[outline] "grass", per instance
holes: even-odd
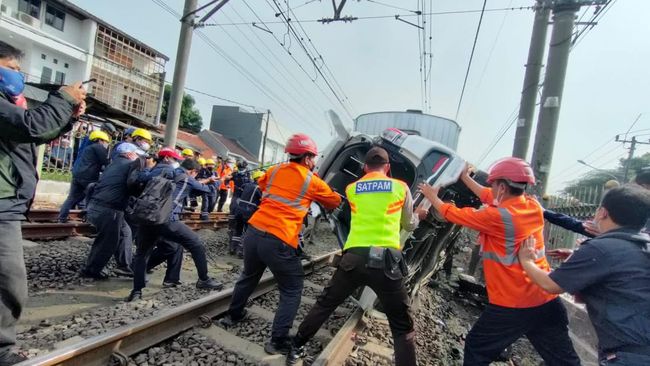
[[[71,182],[72,178],[72,174],[69,172],[43,171],[40,177],[41,180],[46,180],[64,182]]]

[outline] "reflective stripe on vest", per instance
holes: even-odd
[[[507,266],[509,266],[519,262],[517,253],[515,251],[515,232],[514,225],[511,213],[506,208],[498,208],[501,217],[505,232],[505,246],[506,254],[503,256],[493,251],[483,251],[481,255],[485,259],[491,260]],[[545,249],[540,249],[536,251],[536,259],[539,259],[545,256]]]
[[[347,187],[346,192],[351,209],[351,228],[344,249],[359,247],[377,246],[400,249],[400,232],[401,212],[405,199],[407,189],[402,182],[388,177],[373,176],[363,178]]]
[[[304,198],[313,176],[313,172],[309,171],[301,188],[299,195],[295,199],[291,200],[281,196],[274,194],[269,193],[277,173],[280,168],[278,165],[278,168],[274,169],[269,178],[267,186],[264,192],[262,197],[282,203],[297,210],[306,212],[310,209],[301,204],[301,202]]]

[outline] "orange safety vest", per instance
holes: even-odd
[[[307,214],[312,201],[317,201],[328,209],[336,208],[341,203],[341,197],[337,194],[321,179],[306,167],[296,163],[290,162],[271,167],[257,182],[263,194],[259,208],[249,220],[249,224],[259,230],[271,233],[288,245],[294,248],[298,248],[298,235],[302,227],[304,218]]]
[[[550,273],[550,267],[546,259],[543,232],[544,223],[543,214],[543,209],[535,199],[524,195],[511,198],[500,203],[498,207],[492,205],[493,197],[491,189],[487,187],[481,194],[481,201],[489,205],[479,209],[467,208],[458,208],[451,204],[445,203],[440,210],[445,219],[453,223],[469,227],[479,232],[479,240],[489,301],[492,304],[512,308],[526,308],[540,306],[556,298],[557,295],[550,294],[530,281],[518,260],[517,252],[522,242],[532,235],[536,240],[537,257],[536,262],[537,266]]]
[[[221,178],[221,184],[219,188],[221,190],[226,190],[230,189],[230,190],[234,189],[234,183],[231,179],[228,184],[229,185],[226,185],[224,177],[229,176],[227,175],[232,175],[233,172],[231,168],[229,168],[226,164],[222,164],[219,168],[217,172],[218,177]]]

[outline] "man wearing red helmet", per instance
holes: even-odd
[[[259,208],[248,221],[249,227],[243,239],[244,255],[244,267],[233,293],[233,299],[227,315],[218,322],[226,327],[230,327],[244,319],[246,313],[245,306],[248,299],[255,289],[267,266],[279,283],[280,301],[273,324],[270,342],[266,344],[265,351],[271,354],[288,353],[290,349],[290,341],[288,335],[300,304],[304,275],[298,250],[298,236],[305,217],[313,200],[317,201],[327,209],[337,208],[342,199],[322,180],[312,172],[317,154],[317,146],[311,138],[303,133],[290,136],[284,151],[289,155],[289,162],[273,166],[259,179],[258,184],[263,194]]]
[[[543,233],[543,208],[535,199],[524,194],[526,187],[536,183],[532,169],[525,161],[515,158],[504,158],[493,164],[489,170],[488,182],[491,188],[482,186],[470,177],[468,167],[461,176],[461,180],[486,205],[478,210],[471,208],[459,208],[438,198],[439,187],[432,187],[424,183],[419,185],[420,190],[433,206],[447,221],[478,230],[489,303],[466,337],[464,353],[464,365],[488,365],[499,357],[504,350],[522,336],[526,336],[548,365],[580,365],[580,361],[573,347],[568,334],[568,321],[565,309],[557,295],[549,294],[529,281],[517,257],[517,252],[522,242],[532,235],[536,240],[536,254],[535,265],[549,273],[550,268],[545,256]]]

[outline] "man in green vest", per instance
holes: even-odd
[[[388,153],[380,147],[373,147],[366,153],[363,177],[346,188],[346,194],[351,210],[351,228],[337,270],[326,288],[301,324],[292,344],[292,348],[287,358],[287,365],[293,365],[305,355],[304,346],[315,334],[336,308],[348,298],[358,287],[368,286],[376,293],[386,313],[394,340],[395,362],[397,366],[416,365],[415,342],[415,335],[412,318],[409,311],[409,299],[403,283],[403,275],[407,272],[400,248],[400,228],[409,231],[413,231],[419,222],[418,215],[414,214],[412,197],[407,184],[402,181],[388,177],[390,166]],[[417,213],[426,215],[426,211]]]

